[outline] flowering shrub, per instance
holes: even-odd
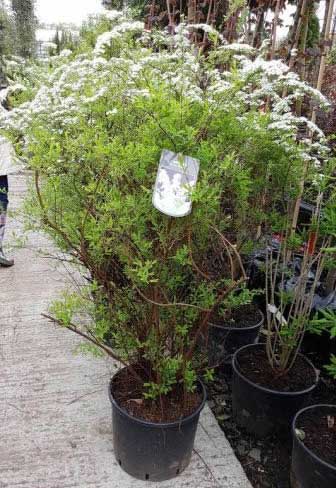
[[[111,31],[98,36],[95,47],[85,53],[51,58],[32,99],[1,115],[1,123],[19,144],[23,141],[35,174],[35,190],[27,204],[30,226],[35,219],[53,238],[60,248],[89,271],[89,283],[77,294],[69,293],[52,307],[53,317],[61,324],[86,336],[88,340],[125,364],[141,364],[145,396],[154,399],[161,398],[182,385],[187,392],[195,389],[196,369],[206,367],[195,356],[197,341],[213,312],[236,287],[242,285],[246,278],[239,252],[247,253],[254,244],[258,228],[276,218],[285,198],[294,198],[307,161],[320,162],[326,151],[323,135],[315,125],[294,117],[289,109],[297,98],[307,95],[326,105],[325,98],[301,82],[279,61],[267,62],[253,50],[248,58],[241,46],[218,46],[207,59],[195,50],[190,41],[188,26],[180,25],[174,35],[143,32],[141,24],[111,14]],[[193,212],[187,217],[175,220],[153,209],[151,196],[161,152],[164,148],[200,159],[199,184],[190,196],[193,202]],[[315,144],[295,142],[297,123],[306,122],[316,138]],[[225,49],[239,52],[233,56],[233,68],[224,72],[218,58]],[[74,319],[84,309],[92,315],[92,321],[84,333]],[[309,166],[309,175],[315,178],[318,164]],[[269,110],[262,110],[268,97]],[[286,87],[287,97],[280,97]]]

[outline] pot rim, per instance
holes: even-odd
[[[200,385],[201,392],[203,397],[201,403],[193,413],[181,419],[172,422],[158,423],[145,420],[131,415],[123,408],[118,404],[112,393],[112,384],[114,377],[124,368],[120,368],[112,377],[109,382],[108,390],[109,396],[111,403],[119,412],[130,420],[134,421],[142,425],[147,427],[158,428],[168,428],[178,426],[187,423],[200,414],[205,405],[207,399],[207,395],[205,387],[203,383],[200,379],[197,380],[197,384]]]
[[[292,434],[295,438],[304,451],[310,455],[315,461],[317,461],[324,466],[332,470],[336,473],[336,464],[333,465],[322,459],[316,454],[307,447],[304,443],[297,435],[295,431],[296,425],[297,420],[300,415],[304,413],[308,410],[312,410],[316,408],[333,408],[336,415],[336,405],[330,404],[314,404],[301,409],[297,412],[292,422]]]
[[[223,326],[210,322],[208,323],[210,327],[211,327],[225,331],[249,331],[260,328],[263,325],[265,317],[263,312],[258,307],[258,311],[260,315],[260,320],[257,324],[247,327],[235,327]]]
[[[300,353],[298,355],[302,357],[309,365],[315,373],[315,380],[313,384],[309,387],[302,390],[295,391],[291,392],[280,391],[265,387],[258,384],[249,379],[239,371],[237,364],[237,357],[240,352],[245,349],[250,348],[259,348],[264,346],[264,344],[249,344],[242,347],[235,352],[232,357],[232,366],[234,373],[238,375],[241,379],[250,385],[258,389],[270,394],[275,394],[284,397],[292,397],[306,394],[314,390],[317,385],[319,378],[318,372],[314,366],[308,358],[304,355]]]

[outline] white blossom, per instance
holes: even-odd
[[[50,41],[44,43],[44,47],[48,49],[52,49],[56,50],[57,49],[57,45],[53,42],[48,42]]]
[[[208,24],[204,23],[200,23],[198,24],[191,24],[187,25],[187,29],[191,30],[195,30],[199,29],[204,31],[205,33],[209,34],[213,34],[217,36],[219,34],[217,30],[213,27]]]
[[[106,10],[103,15],[107,18],[112,21],[118,20],[124,17],[124,13],[122,11],[114,10]]]
[[[228,44],[218,47],[217,51],[227,51],[236,53],[240,53],[249,55],[251,54],[255,54],[256,51],[257,50],[248,44],[242,43],[230,43],[232,44]]]
[[[96,55],[100,55],[104,53],[105,48],[111,45],[111,41],[115,39],[122,38],[123,34],[128,33],[133,33],[142,32],[144,26],[144,22],[137,21],[129,22],[127,21],[117,25],[110,31],[104,33],[100,35],[97,39],[95,48],[94,52]]]
[[[303,117],[298,117],[291,111],[296,100],[306,96],[322,107],[328,106],[328,101],[320,92],[301,81],[296,73],[291,72],[286,64],[278,60],[266,61],[257,49],[243,43],[221,45],[213,52],[214,56],[228,53],[237,60],[236,71],[221,71],[204,64],[190,39],[190,31],[197,27],[210,34],[212,27],[205,24],[188,25],[181,23],[172,35],[162,32],[143,32],[143,23],[127,21],[124,15],[111,13],[110,20],[116,23],[113,28],[98,37],[94,51],[68,59],[72,51],[51,58],[45,66],[29,66],[20,58],[6,61],[10,69],[14,70],[20,83],[5,90],[22,90],[26,86],[33,89],[33,100],[23,103],[9,112],[0,107],[0,125],[5,128],[23,133],[29,138],[31,125],[43,127],[52,133],[64,133],[66,127],[75,125],[84,117],[87,124],[95,124],[94,119],[86,117],[93,107],[101,98],[127,104],[139,98],[143,104],[150,100],[152,87],[160,87],[167,95],[191,104],[209,104],[213,110],[233,111],[242,127],[248,123],[258,132],[267,123],[275,138],[283,148],[291,154],[298,125],[304,123],[315,141],[305,140],[295,146],[298,156],[317,167],[327,152],[324,135],[317,125]],[[140,34],[135,48],[128,43],[129,35]],[[119,112],[109,104],[106,116],[111,117]],[[108,47],[113,47],[115,43],[118,47],[114,56],[109,57]],[[260,113],[267,99],[268,109],[264,119]],[[0,101],[5,94],[3,89],[0,93]],[[145,81],[149,81],[150,89]]]
[[[64,49],[60,52],[59,56],[62,58],[65,58],[70,56],[72,53],[73,52],[69,49]]]

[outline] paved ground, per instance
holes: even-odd
[[[54,261],[42,257],[35,252],[40,248],[52,252],[52,247],[46,238],[40,235],[30,235],[27,243],[23,249],[16,251],[16,266],[11,269],[0,269],[0,455],[0,488],[142,488],[146,487],[251,488],[242,469],[212,414],[207,407],[202,415],[195,447],[198,454],[194,454],[190,467],[178,479],[160,484],[133,480],[121,470],[114,460],[111,430],[111,410],[107,394],[107,382],[116,367],[110,362],[74,354],[79,339],[68,331],[55,327],[41,317],[41,312],[47,310],[48,304],[65,286],[66,277],[55,269]],[[20,175],[10,179],[12,207],[18,207],[25,190],[25,176]],[[9,233],[20,226],[12,220]]]

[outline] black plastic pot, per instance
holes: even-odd
[[[133,417],[118,405],[113,395],[113,377],[109,387],[109,395],[112,406],[113,440],[115,457],[122,469],[135,478],[143,480],[156,481],[168,480],[177,476],[188,466],[192,453],[200,413],[205,405],[206,393],[203,383],[199,382],[199,389],[203,396],[202,402],[193,414],[179,421],[168,423],[154,423]]]
[[[336,488],[336,465],[332,465],[322,460],[309,449],[305,446],[304,441],[299,439],[296,433],[296,429],[300,429],[300,417],[306,412],[310,410],[315,410],[317,416],[321,413],[336,416],[336,405],[314,405],[305,408],[299,411],[294,418],[292,426],[293,442],[291,477],[291,484],[292,488]]]
[[[239,425],[245,428],[249,432],[259,437],[275,433],[290,434],[290,429],[291,423],[297,411],[304,407],[309,401],[311,393],[316,387],[318,380],[318,374],[311,362],[304,356],[300,355],[312,369],[315,375],[315,382],[307,389],[295,392],[286,392],[273,390],[258,385],[247,378],[239,371],[239,355],[248,348],[265,348],[263,344],[245,346],[237,351],[232,358],[233,376],[232,393],[233,411],[234,417]]]
[[[231,364],[232,355],[239,349],[244,346],[249,344],[253,344],[257,342],[260,330],[264,322],[264,315],[259,309],[260,318],[256,324],[248,327],[232,327],[217,325],[210,322],[209,327],[208,354],[209,361],[209,365],[213,365],[227,363]]]

